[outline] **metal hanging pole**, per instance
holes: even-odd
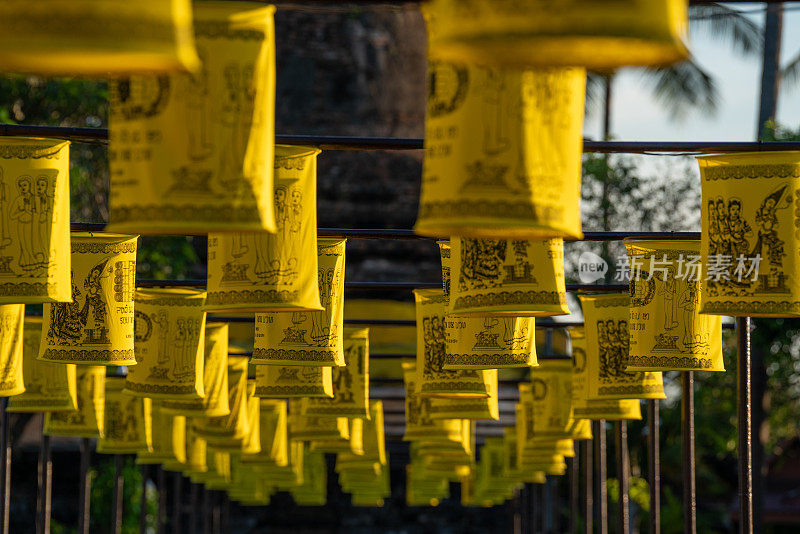
[[[52,458],[51,437],[42,433],[38,470],[38,488],[36,530],[37,534],[49,534],[50,530],[51,500],[52,468]],[[42,415],[42,432],[44,419]]]
[[[696,528],[695,446],[694,405],[694,379],[693,372],[683,372],[682,377],[682,455],[683,459],[682,464],[684,524],[684,534],[696,534]]]
[[[660,534],[661,519],[660,500],[660,429],[659,431],[660,417],[659,413],[660,408],[658,399],[647,400],[648,438],[648,483],[650,490],[649,534]]]
[[[78,521],[78,534],[89,534],[90,524],[90,502],[91,486],[90,461],[91,459],[90,438],[81,438],[80,447],[80,460],[79,477],[80,481],[79,494]]]
[[[182,477],[179,472],[175,472],[174,474],[173,487],[173,507],[171,532],[176,533],[182,533],[182,528],[181,522],[182,516]]]
[[[9,420],[9,415],[7,411],[8,403],[8,397],[2,397],[0,400],[0,456],[1,454],[0,463],[0,505],[2,508],[0,511],[0,534],[9,534],[10,489],[11,451]]]
[[[166,511],[167,491],[165,477],[165,473],[162,467],[159,465],[156,469],[157,473],[158,499],[157,523],[156,530],[157,534],[162,534],[165,532],[166,518]]]
[[[618,518],[618,527],[617,532],[620,534],[628,534],[630,521],[629,512],[629,498],[630,468],[627,431],[627,421],[621,420],[616,422],[616,442],[617,474],[619,485]]]
[[[593,441],[584,441],[581,445],[584,457],[583,467],[584,471],[584,490],[585,494],[584,503],[584,528],[585,534],[593,534],[593,518],[594,505],[593,490],[593,457],[592,453],[593,445]]]
[[[114,481],[114,486],[112,510],[112,534],[121,534],[122,526],[123,500],[123,492],[124,486],[123,469],[124,457],[120,454],[114,454],[114,461],[115,470]]]
[[[148,515],[147,504],[147,488],[148,480],[150,477],[150,465],[144,463],[141,467],[141,471],[142,483],[140,495],[139,527],[140,534],[147,534],[147,519]]]
[[[579,509],[580,475],[581,442],[576,442],[578,443],[576,454],[571,460],[570,465],[569,490],[569,511],[568,524],[569,532],[573,534],[577,534],[578,527]]]
[[[752,420],[751,405],[752,401],[750,327],[750,317],[741,317],[736,319],[737,329],[738,355],[737,372],[738,446],[739,515],[739,534],[753,534],[753,469],[752,446]]]
[[[595,504],[596,508],[595,519],[597,523],[597,534],[608,534],[607,486],[607,453],[606,449],[607,443],[605,425],[605,420],[600,420],[595,423],[595,436],[594,440],[595,450]]]
[[[200,534],[201,528],[198,526],[202,519],[202,515],[199,508],[199,495],[200,485],[195,483],[191,483],[190,488],[190,516],[189,514],[190,532],[193,534]]]
[[[212,511],[213,506],[211,493],[210,489],[203,487],[203,507],[202,511],[203,525],[203,534],[212,534],[213,510]]]

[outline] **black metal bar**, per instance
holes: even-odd
[[[183,491],[182,484],[182,475],[178,472],[173,473],[174,478],[173,485],[173,502],[172,519],[171,532],[176,533],[182,532],[182,495]]]
[[[682,454],[683,458],[682,465],[684,521],[684,534],[696,534],[696,503],[695,470],[695,438],[694,415],[694,379],[693,372],[683,372],[682,377]]]
[[[230,530],[230,501],[229,497],[227,493],[222,493],[221,516],[221,528],[222,534],[229,534]]]
[[[203,508],[202,512],[203,522],[203,534],[212,534],[213,508],[210,490],[204,487],[203,490]]]
[[[596,510],[595,519],[597,523],[597,534],[608,534],[607,484],[607,453],[606,448],[607,444],[605,424],[605,420],[600,420],[595,423],[594,441],[595,447],[595,499],[597,511]]]
[[[120,454],[114,454],[114,462],[115,470],[112,509],[112,519],[111,532],[114,534],[121,534],[122,524],[123,502],[123,491],[124,487],[123,470],[124,457]]]
[[[617,533],[621,534],[628,534],[630,522],[629,499],[630,471],[627,431],[627,421],[623,420],[616,422],[616,436],[617,476],[619,484],[618,517]]]
[[[212,491],[212,500],[213,504],[212,511],[212,530],[214,534],[221,534],[221,500],[219,491]]]
[[[162,534],[165,532],[166,520],[167,490],[166,486],[165,473],[161,465],[158,465],[156,469],[158,498],[157,519],[156,534]]]
[[[81,438],[80,445],[80,458],[79,477],[80,481],[79,494],[78,519],[78,534],[89,534],[90,526],[90,512],[91,476],[90,469],[91,459],[90,438]]]
[[[38,485],[36,509],[36,530],[37,534],[49,534],[50,530],[51,500],[52,466],[52,458],[51,437],[43,433],[44,423],[44,417],[42,414],[42,432],[37,470]]]
[[[202,522],[202,515],[199,508],[199,495],[200,485],[195,483],[190,483],[190,512],[189,516],[190,530],[191,534],[200,534],[201,530],[198,524]]]
[[[552,477],[549,490],[550,506],[548,507],[551,511],[551,519],[550,523],[547,527],[547,531],[556,533],[561,532],[561,498],[559,481],[560,477]]]
[[[584,517],[584,530],[585,534],[592,534],[594,522],[593,519],[594,501],[593,494],[593,457],[592,453],[593,443],[590,441],[584,441],[581,445],[583,452],[584,460],[583,464],[584,474],[584,509],[583,513]]]
[[[8,403],[8,397],[2,397],[0,400],[0,456],[0,485],[0,507],[0,534],[9,534],[10,493],[11,449],[9,415],[7,411]]]
[[[800,143],[783,141],[759,142],[723,142],[705,141],[675,142],[605,141],[584,140],[583,151],[599,153],[715,153],[800,150]],[[275,142],[279,144],[307,146],[312,146],[325,150],[423,150],[425,141],[420,138],[394,138],[347,136],[289,135],[275,135]],[[0,125],[0,136],[23,136],[65,139],[85,143],[100,143],[108,141],[108,130],[104,128],[93,128],[23,125]],[[711,3],[711,0],[706,0],[701,3]]]
[[[660,534],[660,516],[661,514],[660,505],[660,430],[659,399],[647,400],[648,436],[648,482],[650,489],[650,501],[649,530],[649,534]]]
[[[738,350],[737,379],[738,440],[739,515],[739,533],[744,534],[753,534],[753,474],[752,451],[752,418],[751,405],[752,401],[751,376],[750,318],[746,317],[737,318],[737,332]]]
[[[141,471],[142,483],[140,495],[139,527],[140,534],[147,534],[147,519],[148,515],[147,504],[147,487],[150,476],[150,464],[145,464],[141,466]]]
[[[578,448],[575,456],[571,459],[570,464],[569,491],[569,507],[568,528],[570,533],[577,534],[578,529],[579,507],[580,470],[580,448],[581,442],[577,442]]]

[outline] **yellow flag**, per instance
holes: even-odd
[[[102,366],[76,366],[76,387],[77,410],[66,412],[45,412],[44,431],[45,435],[53,435],[83,437],[90,438],[103,436],[104,426],[105,392],[105,382],[106,368]]]
[[[125,379],[121,377],[108,377],[105,381],[104,431],[97,444],[97,452],[107,454],[120,454],[135,453],[143,451],[152,451],[152,432],[151,399],[142,397],[136,397],[123,392]]]
[[[324,309],[320,311],[297,311],[290,313],[256,313],[256,329],[252,362],[256,364],[319,366],[344,365],[343,344],[342,336],[344,313],[345,239],[318,239],[318,286],[321,303]]]
[[[297,504],[301,506],[321,506],[326,504],[327,496],[327,469],[323,453],[315,453],[307,449],[304,455],[303,480],[301,484],[290,489],[292,496]]]
[[[134,298],[136,263],[137,236],[115,234],[78,232],[71,235],[72,302],[56,303],[45,303],[43,308],[44,318],[39,358],[44,361],[96,365],[135,365],[134,350]]]
[[[430,412],[430,404],[433,399],[421,397],[418,392],[418,376],[415,362],[402,362],[405,391],[405,429],[403,440],[408,441],[423,439],[428,440],[437,440],[455,442],[461,440],[461,424],[459,419],[432,419]]]
[[[260,397],[275,398],[318,397],[333,398],[332,368],[315,366],[293,366],[260,365],[256,367],[256,384],[255,395]]]
[[[337,470],[352,468],[358,466],[371,465],[376,463],[379,465],[387,465],[387,459],[385,443],[384,413],[383,402],[380,400],[371,400],[369,403],[370,419],[364,421],[363,426],[363,441],[364,455],[357,455],[350,452],[342,452],[337,455],[336,466]]]
[[[24,303],[69,302],[72,297],[69,275],[71,262],[69,246],[70,212],[69,181],[69,142],[43,139],[32,139],[7,137],[0,140],[0,154],[4,160],[0,171],[0,186],[3,192],[0,202],[0,210],[3,214],[0,231],[0,303]],[[0,4],[1,12],[8,4]]]
[[[439,55],[453,60],[468,61],[491,65],[548,67],[582,65],[595,70],[609,70],[625,66],[642,65],[646,66],[670,64],[688,58],[688,17],[686,0],[639,0],[611,4],[589,0],[576,0],[566,4],[546,1],[518,2],[511,0],[481,0],[466,2],[455,0],[432,0],[425,9],[429,29],[430,47]]]
[[[204,473],[208,470],[207,461],[207,442],[194,431],[192,427],[191,420],[187,418],[186,431],[186,457],[185,466],[183,473],[188,476],[195,473]]]
[[[161,404],[163,410],[174,414],[198,417],[205,416],[209,417],[224,416],[230,413],[228,401],[228,371],[227,367],[228,355],[228,323],[209,323],[205,325],[204,358],[202,369],[202,376],[204,397],[200,399],[184,400],[163,400]]]
[[[136,464],[165,464],[171,462],[181,464],[186,461],[186,418],[182,416],[176,416],[162,411],[158,402],[152,402],[151,407],[152,433],[152,451],[145,450],[137,452]]]
[[[280,146],[276,147],[274,169],[274,208],[277,232],[215,233],[208,235],[208,276],[209,290],[208,309],[248,309],[261,311],[296,310],[321,310],[319,290],[317,285],[316,159],[320,151],[312,148]]]
[[[484,398],[489,396],[490,384],[497,380],[497,369],[481,370],[447,370],[443,368],[446,351],[444,299],[442,290],[428,289],[414,290],[416,304],[418,393],[423,396],[432,396],[450,398]]]
[[[283,467],[289,463],[288,436],[287,402],[283,400],[261,399],[259,416],[260,440],[261,449],[259,453],[253,454],[243,454],[240,460],[246,464],[262,464]]]
[[[211,417],[193,418],[193,427],[196,433],[208,441],[210,446],[216,441],[237,440],[241,441],[247,433],[247,407],[248,385],[247,375],[248,363],[247,357],[230,355],[227,360],[228,390],[228,399],[229,411],[227,415]]]
[[[192,8],[190,0],[146,0],[133,3],[108,0],[52,0],[33,4],[19,0],[8,0],[0,4],[0,20],[5,21],[0,32],[0,69],[6,72],[19,72],[43,75],[83,75],[107,77],[109,73],[186,71],[196,69],[198,61],[192,30]]]
[[[23,338],[25,306],[21,304],[0,305],[0,396],[7,397],[22,394],[25,390],[23,375]]]
[[[77,397],[76,366],[71,364],[60,364],[37,361],[41,336],[42,319],[28,317],[24,321],[22,359],[22,368],[25,391],[10,398],[8,408],[8,412],[32,412],[75,411],[77,407]]]
[[[161,288],[149,289],[137,288],[135,295],[135,353],[137,364],[129,369],[126,379],[125,389],[129,394],[159,399],[199,399],[204,397],[203,380],[204,345],[206,315],[203,309],[206,293],[198,290],[177,288]]]
[[[450,241],[451,253],[451,293],[447,312],[457,315],[497,315],[517,317],[524,316],[539,317],[568,314],[563,259],[563,239],[550,239],[543,241],[479,239],[453,237]]]
[[[488,369],[510,367],[528,367],[536,364],[534,319],[529,317],[475,317],[449,313],[445,317],[444,329],[446,346],[443,367],[447,370],[472,369]],[[449,307],[451,292],[451,247],[448,241],[439,241],[442,266],[444,304]]]
[[[344,344],[345,366],[332,368],[333,398],[310,398],[304,405],[304,414],[326,417],[335,417],[362,418],[369,417],[368,403],[369,395],[369,357],[368,328],[345,328],[344,333]]]
[[[586,336],[587,395],[589,399],[666,399],[663,388],[662,372],[625,372],[627,362],[630,337],[628,325],[631,298],[627,295],[606,294],[604,295],[579,295],[583,310]]]
[[[360,456],[364,454],[363,435],[363,419],[355,419],[341,418],[345,420],[343,424],[348,428],[348,434],[346,438],[322,439],[311,439],[309,442],[309,450],[315,452],[336,453],[345,452],[349,452]]]
[[[523,389],[527,389],[526,394],[531,395],[533,411],[531,434],[536,437],[563,437],[569,434],[573,422],[572,399],[572,364],[569,359],[557,360],[548,359],[540,362],[540,366],[532,370],[529,384],[520,384],[520,399],[523,395]],[[529,389],[523,387],[528,385]]]
[[[343,417],[336,418],[332,418],[312,416],[306,416],[302,414],[302,407],[303,399],[290,400],[290,440],[295,441],[328,440],[349,440],[350,436],[350,427],[348,424],[348,419]]]
[[[109,229],[147,233],[205,233],[211,231],[275,231],[273,205],[274,99],[275,73],[273,6],[222,2],[202,2],[194,5],[194,28],[200,63],[196,73],[159,76],[143,75],[113,80],[110,85],[109,154],[111,173]]]
[[[572,395],[573,415],[577,418],[584,418],[588,420],[638,420],[642,419],[640,403],[638,399],[588,399],[588,371],[586,353],[586,338],[583,327],[570,328],[570,333],[572,348],[573,371],[572,378]]]
[[[634,371],[724,371],[722,348],[722,317],[700,314],[700,295],[706,282],[703,278],[704,269],[700,265],[700,241],[630,241],[625,243],[629,256],[631,293],[630,310],[630,347],[626,370]]]
[[[428,67],[428,107],[426,119],[425,153],[419,213],[415,231],[423,235],[475,237],[497,239],[545,239],[553,237],[582,237],[579,206],[585,83],[585,71],[581,68],[534,70],[502,70],[431,60]]]
[[[799,223],[797,210],[800,205],[794,194],[799,184],[800,152],[761,152],[699,157],[702,189],[702,216],[701,257],[706,284],[701,287],[700,308],[702,314],[766,317],[800,317],[800,244],[796,232]]]

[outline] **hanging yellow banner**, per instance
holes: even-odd
[[[439,440],[447,442],[459,441],[461,437],[461,423],[459,419],[432,419],[430,412],[431,402],[435,399],[420,397],[418,390],[418,375],[415,362],[410,361],[402,363],[405,391],[405,429],[403,440],[408,441],[423,439],[428,440]]]
[[[158,76],[144,75],[112,80],[110,86],[109,132],[109,159],[111,170],[109,230],[147,233],[205,233],[211,231],[275,231],[273,204],[274,95],[275,86],[274,7],[224,2],[202,2],[194,5],[194,29],[201,63],[196,73]]]
[[[69,183],[69,142],[53,140],[6,137],[0,140],[0,154],[4,162],[0,170],[0,210],[3,215],[0,225],[0,303],[20,303],[69,302],[72,297],[69,275],[71,266],[69,226],[70,210]],[[6,7],[0,4],[0,12]]]
[[[800,317],[800,243],[796,234],[798,201],[792,196],[800,184],[800,152],[760,152],[699,157],[702,189],[702,223],[701,248],[702,272],[706,282],[701,288],[700,313],[720,315],[767,317]]]
[[[369,416],[368,406],[369,390],[369,357],[368,328],[345,328],[344,333],[344,346],[345,366],[332,368],[333,398],[313,398],[304,403],[304,415],[331,417],[364,418]]]
[[[534,319],[526,317],[472,317],[447,313],[445,318],[444,329],[446,345],[443,368],[447,370],[472,369],[492,369],[510,367],[528,367],[536,364]],[[444,304],[449,307],[451,288],[451,247],[448,241],[439,241],[442,267]]]
[[[185,467],[182,472],[187,476],[197,473],[204,473],[208,470],[207,461],[207,442],[195,433],[192,427],[191,420],[187,418],[186,431],[186,456]]]
[[[332,367],[303,366],[257,365],[256,370],[256,384],[255,395],[259,397],[276,398],[321,397],[333,398],[333,394]]]
[[[569,434],[573,423],[572,398],[572,361],[566,358],[562,360],[549,359],[540,361],[540,366],[531,370],[530,384],[519,384],[521,399],[525,389],[525,395],[530,395],[532,402],[532,415],[530,432],[534,438],[553,437],[563,437]]]
[[[70,436],[91,438],[103,436],[104,427],[105,391],[105,382],[106,368],[102,366],[76,366],[76,387],[77,411],[53,412],[45,412],[44,429],[44,435]]]
[[[21,394],[26,390],[23,378],[23,339],[25,306],[21,304],[0,305],[0,397],[7,397]]]
[[[518,317],[522,316],[539,317],[568,314],[564,269],[563,239],[550,239],[542,241],[478,239],[453,237],[450,241],[451,251],[451,296],[447,312],[455,315],[502,316]]]
[[[316,161],[319,149],[277,145],[274,166],[275,175],[274,206],[277,232],[211,233],[208,240],[208,280],[209,288],[208,309],[248,309],[262,311],[322,310],[317,282]]]
[[[588,420],[642,420],[640,403],[638,399],[588,399],[588,373],[586,347],[586,339],[583,327],[570,328],[573,367],[572,382],[572,394],[573,416],[577,418],[584,418]]]
[[[260,399],[259,425],[261,450],[256,454],[242,454],[241,461],[246,464],[255,464],[282,467],[288,465],[289,460],[288,443],[287,401],[283,400]]]
[[[303,469],[303,482],[289,490],[296,503],[301,506],[322,506],[326,504],[327,498],[327,469],[324,454],[311,452],[307,447],[304,454]]]
[[[0,32],[0,69],[9,72],[70,76],[82,75],[106,78],[111,73],[191,71],[197,68],[198,60],[192,28],[192,3],[188,0],[148,0],[132,3],[109,0],[52,0],[33,4],[20,0],[7,0],[0,4],[0,20],[5,21]]]
[[[152,450],[152,429],[151,402],[150,398],[136,397],[123,392],[125,379],[121,377],[108,377],[105,381],[104,426],[103,434],[99,439],[97,445],[97,452],[105,454],[126,454]]]
[[[700,262],[700,241],[629,241],[625,243],[628,252],[630,271],[630,347],[626,370],[634,371],[724,371],[722,348],[722,317],[700,314],[700,296],[705,282]]]
[[[318,239],[318,282],[320,301],[323,307],[322,311],[297,311],[290,313],[256,313],[256,327],[252,364],[319,366],[344,365],[343,342],[345,255],[346,239]]]
[[[663,388],[662,372],[629,372],[625,370],[627,364],[630,337],[628,325],[631,296],[616,294],[579,295],[583,310],[586,336],[587,395],[589,399],[666,399]]]
[[[164,411],[180,415],[196,417],[209,417],[224,416],[230,413],[228,402],[228,372],[227,368],[228,352],[228,323],[207,323],[205,327],[202,373],[202,378],[204,397],[200,399],[182,400],[163,400],[160,405]]]
[[[206,314],[203,310],[206,293],[198,290],[178,288],[155,288],[149,289],[137,288],[135,294],[135,354],[137,365],[131,367],[126,378],[125,391],[133,395],[144,396],[156,399],[199,399],[204,397],[203,380],[204,346]]]
[[[382,466],[387,465],[387,459],[385,441],[384,412],[382,400],[370,400],[369,405],[370,418],[363,422],[363,455],[357,455],[350,452],[342,452],[337,455],[336,466],[337,471],[367,465],[377,464]]]
[[[135,365],[134,350],[134,298],[136,263],[137,236],[102,233],[75,232],[71,236],[72,302],[56,303],[45,303],[43,308],[44,320],[39,359],[52,362],[98,365]]]
[[[7,410],[11,412],[48,412],[75,411],[77,407],[77,395],[76,366],[71,364],[57,364],[37,360],[41,337],[42,319],[29,317],[24,320],[22,359],[22,372],[25,391],[10,398]]]
[[[655,66],[673,63],[688,58],[688,13],[686,0],[627,0],[610,4],[591,0],[574,0],[567,3],[542,0],[523,2],[512,0],[480,0],[465,2],[458,0],[432,0],[424,9],[428,24],[430,47],[439,56],[456,61],[469,61],[491,65],[544,67],[582,65],[595,70],[610,70],[625,66]]]
[[[428,68],[428,107],[426,119],[425,153],[419,213],[415,231],[421,235],[475,237],[497,239],[545,239],[553,237],[582,237],[579,206],[585,83],[586,75],[582,68],[539,70],[503,70],[430,60]]]
[[[152,433],[152,451],[137,451],[136,464],[165,464],[172,462],[182,465],[186,460],[186,420],[185,416],[177,416],[166,413],[161,410],[158,402],[152,402],[151,407]]]
[[[328,439],[311,439],[308,444],[310,451],[315,452],[335,453],[347,452],[361,456],[364,454],[363,435],[363,419],[353,419],[343,418],[348,429],[348,434],[347,438]]]
[[[450,398],[484,398],[489,396],[490,383],[497,381],[497,369],[481,370],[444,370],[444,359],[446,352],[444,299],[442,290],[430,289],[416,289],[414,292],[416,305],[418,393],[423,396],[430,396]]]
[[[193,427],[196,433],[208,441],[210,447],[215,440],[221,441],[228,440],[242,440],[247,432],[247,407],[248,385],[247,375],[248,367],[248,358],[244,356],[237,356],[229,355],[227,362],[228,388],[227,392],[229,409],[229,414],[222,416],[198,418],[193,418]]]

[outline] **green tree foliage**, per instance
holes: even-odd
[[[91,524],[90,531],[100,533],[110,533],[112,522],[115,469],[113,456],[103,456],[94,469],[91,496]],[[123,477],[123,513],[122,534],[137,534],[139,530],[139,516],[141,508],[141,496],[143,479],[141,471],[135,464],[133,455],[125,455],[122,473]],[[147,487],[147,498],[148,532],[155,532],[158,503],[158,496],[155,488],[152,484]]]

